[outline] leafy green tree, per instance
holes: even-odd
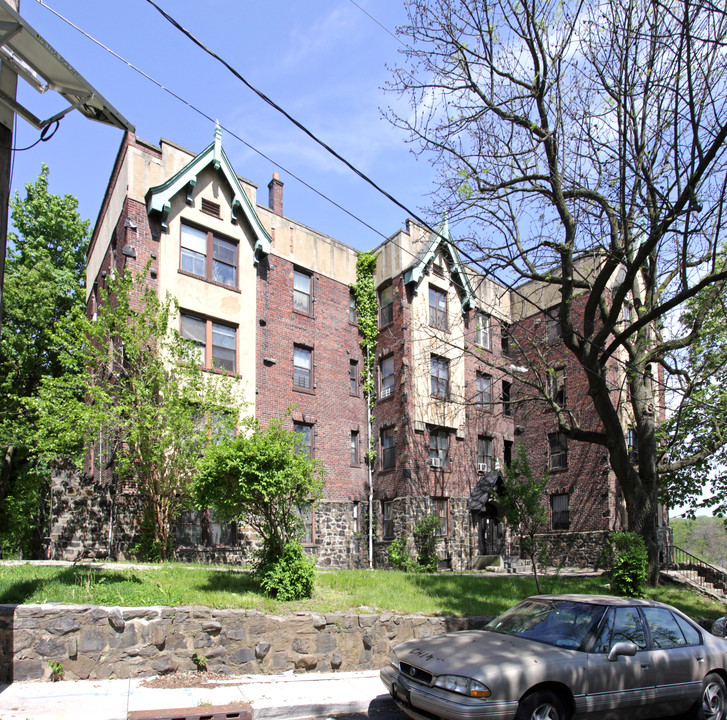
[[[727,516],[727,300],[723,292],[716,296],[708,290],[704,290],[688,304],[681,323],[687,327],[694,324],[694,319],[701,316],[702,327],[687,349],[672,355],[670,373],[679,400],[663,427],[661,435],[663,451],[662,500],[671,507],[684,506],[691,508],[691,512],[704,508],[711,508],[716,515]]]
[[[233,431],[239,413],[230,406],[230,397],[234,397],[233,377],[204,371],[198,364],[198,349],[175,330],[178,309],[171,297],[159,299],[155,289],[147,286],[142,272],[137,278],[128,272],[120,275],[111,274],[106,287],[100,290],[99,309],[95,320],[84,315],[73,318],[55,333],[67,363],[80,365],[80,374],[45,378],[32,405],[38,417],[37,447],[48,457],[67,455],[80,466],[89,448],[93,449],[95,467],[102,473],[109,469],[115,481],[135,484],[142,496],[154,554],[165,561],[172,549],[174,524],[180,511],[190,505],[189,487],[200,455],[206,445]]]
[[[531,562],[538,593],[542,592],[537,567],[544,559],[544,549],[539,542],[537,536],[544,528],[548,519],[547,509],[543,502],[543,494],[549,478],[549,472],[541,478],[536,478],[532,473],[524,444],[520,443],[515,457],[508,468],[503,481],[503,491],[498,495],[505,518],[509,525],[518,531],[521,551]]]
[[[442,522],[440,518],[435,515],[430,513],[419,519],[414,528],[413,534],[415,546],[417,550],[417,563],[421,571],[426,572],[436,572],[439,560],[436,551],[436,542],[442,526]]]
[[[38,180],[25,186],[25,198],[16,193],[10,204],[13,224],[17,231],[8,234],[8,253],[5,271],[3,322],[0,343],[0,539],[4,553],[38,554],[44,524],[49,485],[49,468],[36,453],[33,440],[36,413],[28,400],[35,397],[44,378],[56,377],[77,371],[75,363],[67,363],[53,335],[59,322],[84,310],[85,258],[90,231],[89,222],[81,219],[77,211],[78,201],[70,195],[62,197],[48,192],[49,168],[43,164]]]
[[[256,568],[262,581],[285,553],[285,548],[289,543],[298,541],[304,531],[300,512],[322,496],[325,474],[322,464],[310,456],[302,445],[300,435],[284,427],[284,418],[273,418],[265,428],[254,418],[247,418],[241,423],[240,433],[209,447],[200,462],[198,475],[193,485],[197,505],[201,508],[212,507],[218,515],[227,520],[237,520],[249,524],[258,534],[263,544],[257,556]],[[288,551],[287,555],[295,560],[295,553]]]

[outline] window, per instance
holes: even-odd
[[[181,236],[180,270],[209,281],[232,287],[237,287],[237,243],[215,235],[210,231],[205,231],[182,223]]]
[[[503,322],[501,324],[501,350],[502,354],[506,355],[510,355],[510,324]]]
[[[391,285],[379,290],[379,301],[380,309],[379,326],[383,327],[393,322],[393,289]]]
[[[350,436],[350,444],[351,466],[357,466],[360,464],[359,457],[359,431],[351,431]]]
[[[443,468],[447,466],[448,460],[448,455],[449,435],[448,430],[440,429],[430,431],[430,449],[429,451],[430,465],[436,468]]]
[[[361,502],[355,501],[352,508],[353,530],[354,533],[361,533],[362,530],[361,525],[361,513],[360,508]]]
[[[476,401],[479,406],[486,410],[490,410],[491,408],[492,397],[491,393],[492,387],[492,380],[491,376],[481,373],[477,373],[476,380]]]
[[[294,348],[294,387],[308,389],[312,389],[312,351],[311,349],[296,345]]]
[[[294,432],[298,435],[298,450],[303,453],[309,456],[313,456],[313,435],[312,426],[309,424],[294,422],[293,427]]]
[[[502,397],[503,415],[507,417],[512,417],[512,383],[507,381],[503,380],[502,385]]]
[[[383,501],[382,505],[383,519],[383,535],[384,539],[389,539],[394,537],[394,528],[393,505],[393,501]]]
[[[610,608],[607,612],[606,620],[603,622],[594,647],[594,652],[607,654],[616,642],[631,642],[636,644],[638,648],[642,649],[646,647],[645,631],[642,619],[637,608],[633,607],[621,607],[617,608]]]
[[[445,358],[435,355],[431,355],[430,366],[431,394],[433,397],[444,398],[448,398],[449,378],[449,361]]]
[[[390,469],[395,467],[395,435],[393,427],[381,430],[381,465],[382,469]]]
[[[301,544],[313,544],[315,541],[315,531],[314,512],[312,504],[304,504],[302,505],[296,506],[295,511],[302,523],[303,529],[303,533],[300,539]]]
[[[440,526],[436,534],[443,537],[449,535],[448,518],[448,498],[437,498],[433,500],[435,507],[435,513],[440,521]]]
[[[627,430],[627,447],[630,461],[634,464],[638,464],[638,439],[636,431],[633,427]]]
[[[545,311],[545,317],[546,339],[550,342],[562,337],[562,332],[559,317],[559,306],[554,306]]]
[[[350,395],[357,396],[359,391],[358,370],[358,362],[354,360],[350,360],[349,371],[349,375]]]
[[[552,530],[567,530],[570,528],[569,517],[569,494],[558,494],[551,496],[552,526]]]
[[[477,311],[475,318],[475,344],[480,347],[487,349],[491,349],[491,317],[488,315]]]
[[[550,469],[560,469],[567,468],[568,464],[567,437],[562,433],[557,432],[548,434],[549,447],[550,451]]]
[[[650,634],[653,648],[669,648],[683,646],[688,644],[680,627],[677,623],[675,618],[670,611],[665,608],[648,607],[644,607],[643,612]]]
[[[198,356],[198,362],[202,367],[221,369],[231,372],[236,372],[236,328],[206,319],[182,313],[180,319],[180,333],[183,338],[190,340],[196,345]]]
[[[478,443],[477,459],[478,465],[478,472],[486,473],[494,469],[493,440],[491,437],[483,436],[478,436]]]
[[[393,394],[395,378],[394,371],[394,360],[393,355],[383,358],[380,362],[380,398],[382,399],[388,397]]]
[[[295,311],[307,314],[312,314],[311,287],[312,283],[312,277],[308,274],[294,269],[294,280],[293,307]]]
[[[355,295],[352,290],[349,294],[349,322],[353,324],[357,324],[358,319]]]
[[[504,440],[503,445],[503,459],[505,467],[509,468],[512,462],[512,457],[513,441],[508,440]]]
[[[448,326],[447,317],[447,298],[446,293],[436,288],[429,286],[429,325],[442,330],[447,330]]]
[[[558,369],[552,368],[547,370],[546,379],[547,392],[549,397],[557,404],[564,407],[566,403],[565,382],[565,371],[561,368]]]

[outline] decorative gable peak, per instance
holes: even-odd
[[[447,269],[455,284],[462,299],[462,308],[464,312],[475,307],[475,295],[456,246],[452,238],[449,227],[448,216],[445,210],[442,224],[437,227],[430,235],[423,251],[414,262],[404,273],[404,281],[407,286],[413,286],[414,293],[418,292],[419,285],[425,277],[431,273],[437,276],[444,277]]]
[[[148,214],[159,213],[161,217],[161,225],[163,232],[168,232],[168,218],[171,207],[171,201],[179,192],[185,192],[187,205],[192,203],[192,193],[197,183],[200,174],[209,167],[223,176],[229,187],[232,195],[231,210],[231,222],[238,225],[243,217],[253,236],[255,265],[261,257],[270,253],[272,239],[261,223],[259,218],[245,192],[222,146],[221,128],[217,122],[213,142],[198,155],[162,184],[149,189],[146,196],[147,210]]]

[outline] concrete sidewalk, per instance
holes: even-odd
[[[145,711],[195,709],[197,713],[174,716],[194,718],[196,714],[212,715],[215,706],[236,705],[241,709],[240,720],[250,717],[250,709],[254,719],[273,718],[283,720],[349,713],[364,713],[371,709],[394,708],[376,670],[366,672],[236,676],[207,687],[154,689],[141,686],[145,679],[47,682],[18,682],[0,687],[0,720],[123,720]]]

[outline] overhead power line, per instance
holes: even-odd
[[[219,62],[247,87],[332,155],[373,188],[403,210],[414,220],[430,232],[440,237],[444,237],[426,221],[371,179],[265,94],[254,86],[226,61],[203,43],[152,0],[145,0],[151,5],[171,24],[201,49]],[[102,43],[59,13],[42,0],[36,1],[70,26],[161,89],[212,123],[217,122],[208,114],[170,89]],[[229,129],[221,125],[220,127],[251,150],[360,223],[385,240],[389,237],[292,172]],[[548,309],[541,307],[529,297],[525,296],[515,287],[492,271],[482,267],[480,263],[462,248],[458,248],[459,252],[485,276],[490,278],[552,319],[558,320]],[[683,391],[676,389],[657,379],[652,377],[653,381],[663,389],[678,395],[685,395]],[[349,0],[357,7],[390,34],[391,32],[353,0]],[[614,357],[614,361],[633,373],[627,362]],[[409,249],[395,243],[402,250],[413,258],[417,257]],[[580,339],[586,340],[576,329],[575,333]],[[585,372],[591,371],[584,367]]]

